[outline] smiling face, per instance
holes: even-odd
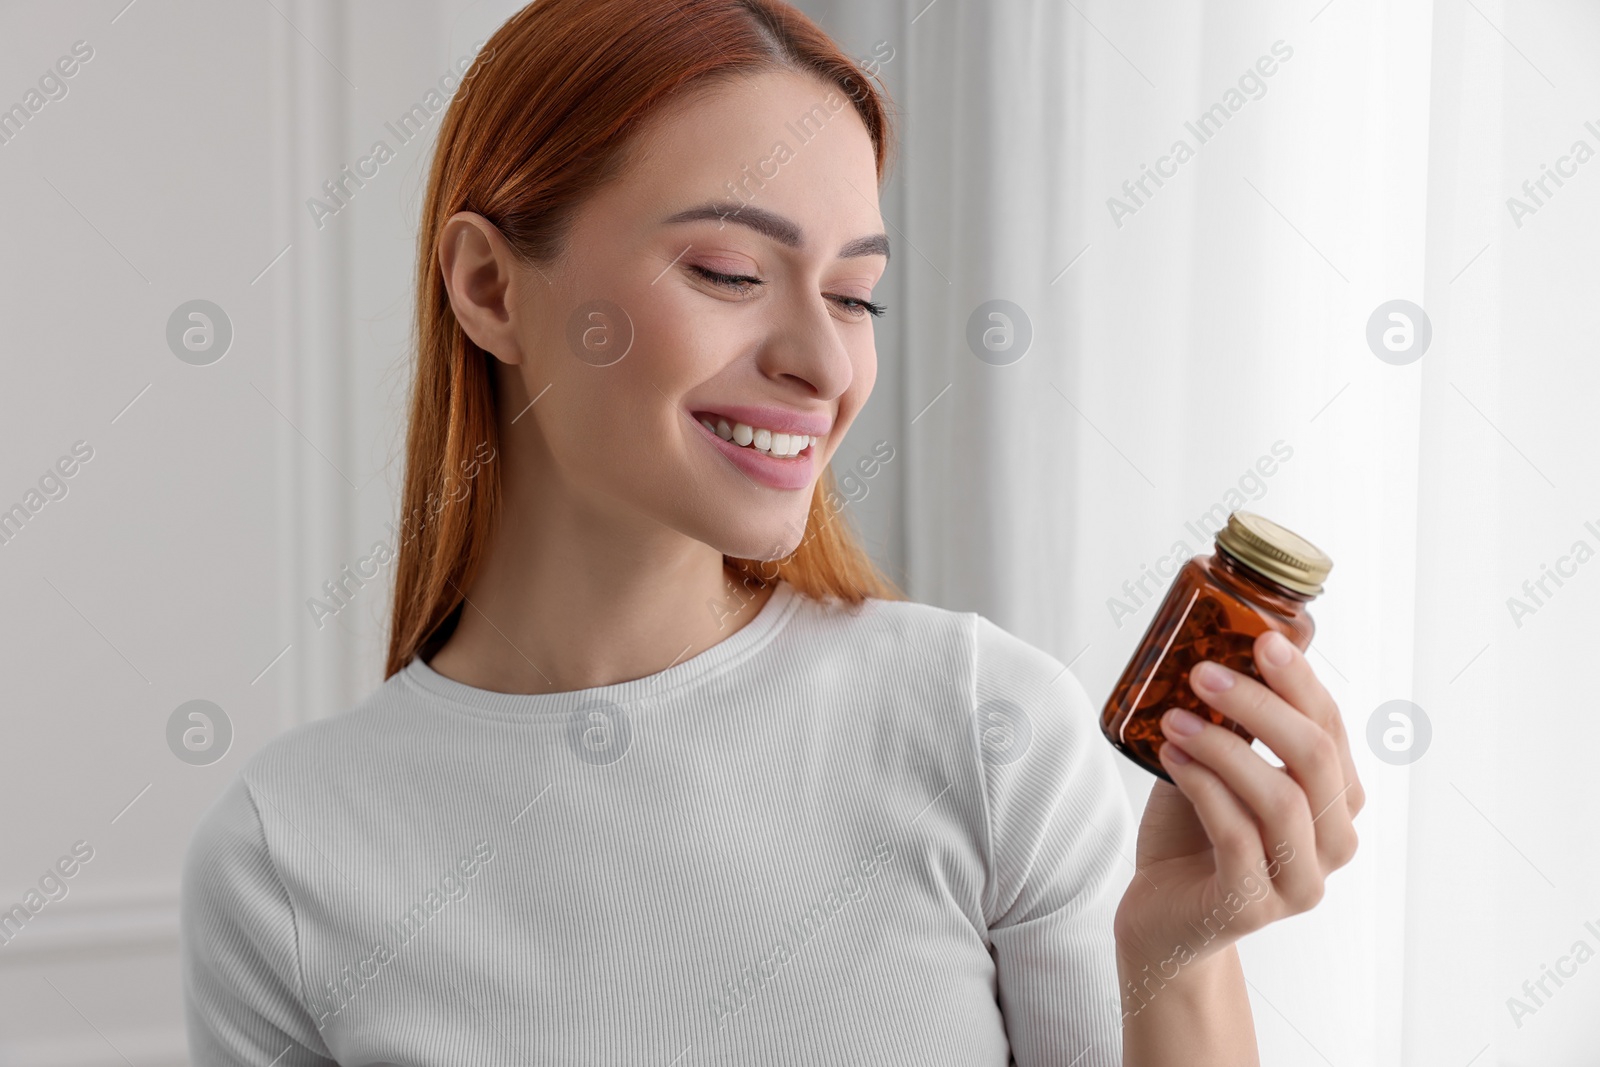
[[[887,241],[878,206],[875,158],[868,132],[842,91],[810,76],[783,71],[738,78],[696,91],[671,104],[642,131],[624,171],[583,203],[574,218],[562,261],[537,268],[511,260],[502,322],[472,303],[473,270],[458,265],[451,298],[468,336],[498,358],[502,432],[508,448],[526,447],[528,462],[507,464],[507,477],[534,468],[542,500],[556,489],[611,526],[665,527],[735,557],[775,560],[800,542],[816,481],[871,391],[877,373],[872,314],[866,305],[887,264]]]

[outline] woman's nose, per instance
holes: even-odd
[[[786,376],[804,382],[816,396],[826,399],[833,399],[843,394],[854,380],[855,370],[849,349],[840,334],[838,319],[828,309],[825,298],[817,297],[792,301],[762,351],[762,371],[769,376]]]

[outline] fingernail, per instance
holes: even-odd
[[[1171,764],[1182,765],[1191,762],[1193,758],[1177,744],[1163,744],[1160,751]]]
[[[1292,648],[1290,643],[1282,633],[1277,631],[1272,631],[1263,643],[1263,654],[1266,660],[1270,665],[1280,667],[1288,664],[1292,655]]]
[[[1206,661],[1198,665],[1194,672],[1194,677],[1200,686],[1212,692],[1221,692],[1231,687],[1234,682],[1232,674],[1228,669],[1212,661]]]
[[[1192,736],[1200,732],[1204,724],[1204,720],[1183,708],[1173,708],[1166,714],[1166,728],[1174,734],[1182,736]]]

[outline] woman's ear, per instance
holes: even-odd
[[[472,212],[457,212],[441,228],[437,251],[443,279],[452,310],[465,333],[477,346],[507,364],[521,364],[524,356],[512,310],[519,306],[520,287],[524,279],[518,266],[520,261],[497,228],[483,216]]]

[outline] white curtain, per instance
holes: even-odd
[[[1593,422],[1600,385],[1594,354],[1600,221],[1600,89],[1593,60],[1600,16],[1594,5],[1543,6],[1476,0],[1471,4],[1440,3],[1435,18],[1426,290],[1440,351],[1422,362],[1415,699],[1435,713],[1436,748],[1414,766],[1408,855],[1405,1063],[1423,1063],[1432,1047],[1469,1057],[1488,1045],[1481,1062],[1578,1067],[1600,1057],[1600,866],[1594,841],[1597,805],[1590,782],[1597,740],[1594,697],[1579,684],[1600,643],[1600,476],[1596,476]]]
[[[1600,161],[1581,167],[1517,227],[1504,200],[1583,139],[1600,150],[1592,50],[1600,22],[1592,8],[1534,9],[1486,0],[1203,3],[923,0],[877,5],[811,0],[803,5],[858,56],[894,54],[880,69],[902,111],[903,157],[882,202],[897,250],[882,296],[901,313],[880,328],[880,385],[856,433],[896,444],[898,489],[862,504],[861,521],[917,599],[982,613],[1068,662],[1096,699],[1107,695],[1179,562],[1204,551],[1226,513],[1244,506],[1297,530],[1335,558],[1310,658],[1342,709],[1370,804],[1357,820],[1363,847],[1315,910],[1258,933],[1241,945],[1265,1064],[1591,1064],[1600,1040],[1600,963],[1578,964],[1578,940],[1600,953],[1600,868],[1588,838],[1598,810],[1588,783],[1595,733],[1577,669],[1597,649],[1600,566],[1577,563],[1577,540],[1600,548],[1600,484],[1583,420],[1600,396],[1592,351]],[[979,359],[968,340],[972,312],[997,299],[1022,309],[1032,346]],[[1419,305],[1432,337],[1419,359],[1368,344],[1369,318],[1394,299]],[[1380,704],[1411,701],[1411,762],[1387,762],[1406,735],[1367,741]],[[1519,627],[1506,602],[1548,566],[1569,575]],[[1138,809],[1154,779],[1128,764],[1124,778]],[[1537,992],[1545,965],[1567,976]]]

